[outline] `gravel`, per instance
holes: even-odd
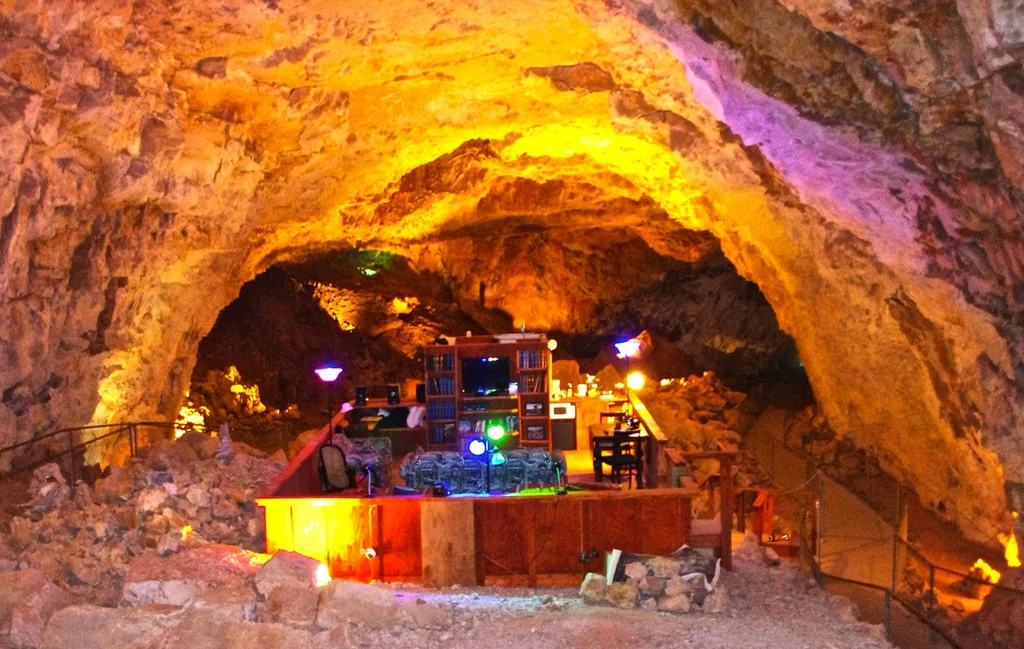
[[[433,590],[406,584],[394,584],[399,600],[421,599],[428,603],[453,608],[454,623],[450,629],[440,630],[393,628],[378,630],[351,628],[346,637],[351,646],[383,649],[422,647],[510,649],[618,649],[623,647],[725,649],[859,649],[891,647],[881,627],[858,622],[852,603],[822,591],[795,566],[786,563],[778,567],[766,567],[758,551],[740,547],[734,569],[722,577],[730,598],[725,614],[675,614],[644,610],[623,610],[584,604],[574,588],[457,588]]]

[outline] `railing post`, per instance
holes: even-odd
[[[720,460],[720,514],[721,520],[722,566],[727,569],[732,569],[732,538],[733,516],[733,488],[732,461],[731,457],[725,457]]]
[[[886,589],[885,593],[884,604],[884,629],[886,638],[891,640],[891,609],[892,591]]]
[[[898,535],[894,530],[893,539],[891,585],[890,590],[893,592],[897,592],[898,571],[898,549],[899,539]]]
[[[69,446],[68,450],[69,472],[69,484],[73,489],[75,482],[74,452],[74,430],[68,430]]]
[[[934,624],[934,617],[936,600],[935,591],[935,566],[929,562],[929,581],[928,604],[928,629],[927,638],[928,644],[934,644],[934,634],[933,630]]]

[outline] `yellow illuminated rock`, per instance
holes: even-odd
[[[456,3],[254,2],[3,1],[0,13],[0,444],[15,443],[59,425],[176,417],[200,340],[245,282],[270,265],[341,247],[389,250],[428,262],[460,255],[445,243],[511,229],[628,228],[661,254],[690,258],[700,253],[688,231],[706,231],[745,277],[757,283],[798,346],[817,398],[833,429],[852,438],[972,537],[991,544],[1011,527],[1010,507],[1024,507],[1024,435],[1021,431],[1024,343],[1019,314],[1024,288],[1020,51],[1022,18],[998,3],[968,0],[895,19],[882,2],[855,10],[827,1],[770,2],[538,0]]]

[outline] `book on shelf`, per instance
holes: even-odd
[[[488,428],[496,424],[502,425],[508,435],[519,432],[519,419],[518,415],[511,414],[504,416],[491,419],[460,420],[458,424],[458,429],[460,436],[485,436]]]
[[[520,369],[542,369],[545,367],[544,362],[544,354],[539,350],[521,350],[519,353],[519,365]]]
[[[431,395],[455,395],[455,377],[428,377],[427,381],[428,393]]]
[[[456,442],[455,428],[455,424],[435,424],[430,427],[428,435],[428,440],[429,444],[441,445],[446,444],[452,444]]]
[[[524,375],[521,377],[523,383],[521,391],[527,393],[534,393],[545,392],[547,388],[546,383],[546,375],[535,374],[533,375]]]
[[[449,371],[454,371],[454,354],[429,354],[426,358],[427,370],[432,372]]]
[[[436,401],[427,403],[428,417],[432,420],[451,420],[455,419],[456,413],[456,404],[454,400],[449,401]]]

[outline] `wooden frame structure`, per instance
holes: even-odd
[[[483,431],[474,430],[478,422],[499,419],[512,415],[517,416],[518,444],[526,446],[541,446],[552,449],[549,403],[550,369],[550,352],[547,347],[547,337],[543,334],[510,334],[510,337],[476,336],[457,337],[451,345],[428,345],[424,356],[427,411],[427,450],[465,450],[466,438],[482,436]],[[510,367],[510,381],[518,384],[517,394],[505,396],[467,396],[463,394],[462,362],[467,359],[506,358]],[[465,432],[462,427],[469,427],[471,432]]]
[[[293,459],[256,503],[265,509],[267,552],[295,551],[327,563],[332,576],[364,580],[419,581],[431,586],[464,585],[577,585],[587,571],[603,572],[603,553],[616,549],[643,554],[669,554],[684,544],[717,549],[725,568],[731,567],[731,528],[732,510],[732,464],[736,455],[736,447],[724,447],[714,453],[686,453],[668,449],[666,437],[635,394],[629,398],[646,431],[648,484],[664,484],[669,462],[713,459],[721,461],[722,491],[720,518],[715,521],[692,520],[692,501],[698,490],[692,481],[676,488],[627,491],[588,491],[557,495],[489,495],[436,498],[424,496],[386,496],[363,498],[358,495],[322,495],[318,469],[318,451],[342,416],[338,413]],[[546,363],[544,375],[549,375],[551,363]]]
[[[503,495],[439,498],[408,496],[307,498],[263,497],[256,502],[266,509],[267,551],[292,550],[327,563],[332,576],[368,580],[420,582],[430,586],[467,585],[577,585],[586,572],[603,572],[603,554],[614,549],[646,554],[669,554],[690,540],[692,490],[660,489],[639,491],[577,492],[561,495]]]

